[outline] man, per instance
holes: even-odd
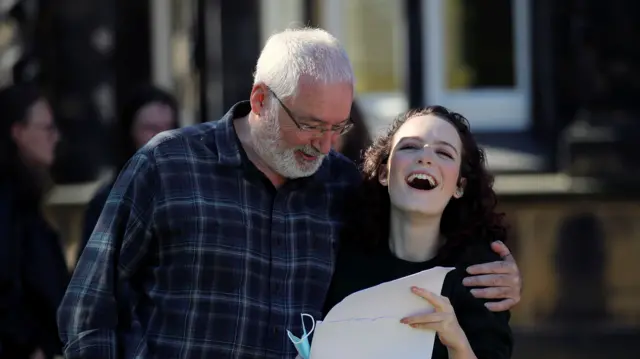
[[[258,60],[250,101],[238,103],[220,120],[160,134],[133,157],[116,182],[97,225],[80,260],[58,316],[66,358],[293,358],[296,352],[286,335],[286,329],[300,331],[300,313],[309,313],[319,318],[333,270],[333,261],[342,219],[343,197],[359,183],[359,174],[352,163],[330,149],[338,137],[350,129],[349,115],[354,91],[354,78],[349,59],[335,38],[320,29],[287,30],[270,37]],[[518,293],[513,297],[517,303],[520,287],[503,283],[519,276],[516,266],[493,263],[508,269],[492,287],[506,287]],[[128,283],[132,306],[118,296],[123,282]]]

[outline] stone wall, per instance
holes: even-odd
[[[513,249],[523,275],[524,287],[521,303],[512,311],[512,324],[518,340],[515,358],[536,358],[543,355],[547,358],[598,358],[617,350],[620,357],[629,357],[635,344],[633,337],[640,338],[640,225],[640,202],[633,199],[612,200],[608,199],[578,199],[559,196],[555,199],[502,198],[501,208],[507,215],[511,225],[512,237],[509,245]]]

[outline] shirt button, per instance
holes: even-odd
[[[279,335],[280,331],[278,327],[276,326],[274,326],[272,330],[273,330],[273,334],[275,335]]]

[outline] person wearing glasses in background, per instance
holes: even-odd
[[[66,358],[294,358],[296,353],[285,330],[301,330],[300,312],[320,317],[333,271],[347,195],[359,185],[361,177],[353,162],[331,149],[338,138],[353,127],[349,118],[354,92],[354,76],[348,56],[335,37],[320,29],[291,29],[271,36],[258,59],[250,99],[234,105],[222,119],[158,134],[132,157],[118,177],[80,260],[57,316]],[[129,308],[118,307],[124,282],[128,288]]]
[[[62,300],[69,278],[69,273],[59,235],[46,218],[42,208],[53,183],[50,171],[55,159],[55,150],[60,138],[52,110],[49,102],[35,83],[16,83],[0,90],[0,359],[50,359],[61,353],[62,349],[56,324],[56,311]]]

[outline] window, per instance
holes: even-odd
[[[352,62],[356,79],[356,97],[360,106],[370,120],[370,126],[374,130],[387,125],[389,121],[399,113],[407,109],[407,99],[405,93],[405,80],[407,65],[406,33],[403,1],[373,0],[325,0],[316,2],[315,17],[319,26],[330,32],[340,40],[348,53]]]
[[[474,0],[423,0],[422,5],[425,76],[424,80],[425,104],[439,104],[461,113],[470,119],[473,130],[484,131],[517,131],[526,130],[530,123],[531,92],[530,87],[530,55],[529,44],[530,30],[528,18],[529,0],[493,0],[485,3]]]

